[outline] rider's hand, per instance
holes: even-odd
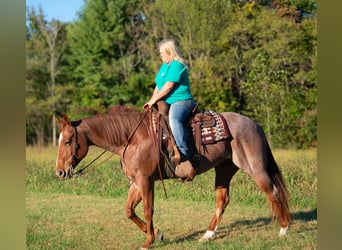
[[[143,109],[149,108],[153,108],[152,107],[155,103],[155,101],[154,100],[150,100],[150,101],[144,104]]]

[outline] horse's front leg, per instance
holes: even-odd
[[[146,222],[146,240],[141,249],[148,249],[150,245],[154,242],[155,238],[154,228],[153,224],[154,202],[154,182],[151,180],[147,178],[148,179],[143,179],[139,185],[142,197],[144,214]]]
[[[147,232],[146,227],[146,223],[136,215],[135,210],[136,207],[141,201],[142,200],[141,195],[137,186],[134,182],[132,183],[131,184],[129,190],[128,197],[126,205],[126,213],[127,217],[135,223],[142,231],[146,233]]]
[[[126,206],[126,213],[127,217],[133,221],[142,231],[146,233],[147,237],[145,242],[140,249],[148,249],[150,245],[154,242],[155,238],[153,223],[153,217],[154,195],[154,182],[147,179],[145,180],[141,180],[138,184],[132,183],[129,190],[128,199]],[[136,206],[143,200],[143,206],[144,214],[146,222],[145,222],[140,218],[136,215],[135,210]]]
[[[129,191],[128,198],[126,206],[126,213],[127,217],[133,221],[144,233],[147,233],[147,227],[145,222],[135,214],[135,209],[142,199],[140,192],[137,185],[133,182],[130,186]],[[157,240],[163,240],[163,232],[158,229],[157,228],[154,232],[155,236]]]
[[[204,241],[212,239],[218,227],[223,215],[226,208],[229,203],[229,187],[231,179],[234,175],[237,172],[238,168],[234,166],[227,166],[227,161],[225,164],[221,164],[215,168],[215,177],[216,199],[216,209],[211,221],[206,232],[200,239],[200,241]]]

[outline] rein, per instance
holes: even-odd
[[[106,150],[105,150],[101,153],[84,167],[75,172],[75,174],[71,177],[75,178],[79,177],[87,173],[88,173],[101,165],[112,157],[114,156],[115,152],[112,152],[112,154],[104,160],[87,171],[85,170],[88,168],[97,160],[108,151]],[[125,153],[130,141],[145,117],[150,110],[151,112],[151,108],[145,110],[137,125],[131,133],[127,140],[127,143],[123,145],[124,147],[122,158],[124,158]],[[74,145],[75,143],[74,149],[73,160],[74,162],[77,158],[77,151],[79,147],[79,145],[77,141],[77,130],[75,125],[74,130]],[[160,167],[160,163],[158,159],[158,168],[164,191],[166,197],[167,199],[167,195],[165,185],[163,180],[162,173]],[[153,133],[152,132],[155,147],[157,150],[157,145],[155,136],[157,136]]]
[[[101,162],[97,165],[87,171],[85,171],[85,170],[105,153],[108,151],[106,150],[105,150],[101,153],[94,159],[90,162],[84,167],[83,168],[78,170],[73,176],[73,178],[76,178],[81,176],[89,172],[105,162],[106,161],[110,159],[110,158],[114,156],[114,154],[111,155],[103,161]]]
[[[165,196],[167,198],[166,188],[165,187],[164,180],[162,174],[160,165],[160,161],[161,145],[159,144],[159,140],[157,140],[157,134],[153,132],[153,123],[152,112],[151,115],[150,119],[151,123],[151,131],[155,148],[155,152],[158,156],[158,161],[157,159],[158,164],[158,168],[160,177],[162,183]],[[159,138],[161,138],[161,132],[159,129],[158,134],[159,132]]]
[[[126,144],[125,145],[122,158],[124,158],[124,155],[131,139],[138,128],[145,117],[149,111],[152,111],[152,108],[149,108],[144,111],[143,115],[139,121],[137,125],[128,138],[128,140]],[[166,199],[167,197],[167,195],[163,177],[162,174],[160,166],[160,158],[158,158],[158,167],[160,178],[160,179],[162,182],[164,192]],[[160,152],[157,150],[157,146],[159,150],[159,148],[156,141],[156,136],[154,132],[153,132],[152,113],[151,114],[151,126],[153,141],[155,146],[156,152],[159,155]]]
[[[128,143],[124,144],[124,149],[123,153],[122,158],[124,158],[125,153],[130,141],[138,128],[148,112],[150,111],[150,109],[146,109],[143,114],[143,115],[140,119],[137,125],[134,129],[129,136],[127,140],[127,142]]]
[[[81,176],[100,166],[102,164],[114,156],[115,152],[111,152],[114,154],[112,154],[103,161],[101,162],[97,165],[87,171],[84,171],[88,168],[98,159],[104,154],[108,151],[106,150],[105,150],[101,153],[94,159],[85,166],[74,173],[73,178],[76,178]],[[143,115],[139,121],[137,125],[128,138],[126,144],[124,144],[123,159],[126,150],[130,141],[137,129],[140,125],[146,115],[149,110],[146,110]],[[74,130],[74,146],[73,161],[76,162],[77,158],[77,151],[79,147],[79,145],[77,141],[77,130],[75,125]]]
[[[114,154],[113,154],[104,161],[103,161],[99,164],[98,165],[93,167],[93,168],[86,171],[85,170],[90,167],[91,163],[92,164],[104,154],[107,150],[105,150],[94,159],[84,167],[75,172],[72,176],[74,178],[76,178],[81,176],[89,172],[91,171],[89,170],[93,170],[101,164],[110,159]],[[79,145],[77,141],[77,130],[75,125],[74,127],[74,150],[72,158],[73,163],[72,161],[71,165],[75,164],[77,160],[77,150],[79,149]]]

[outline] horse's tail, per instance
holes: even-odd
[[[273,194],[276,199],[277,199],[279,206],[279,208],[280,216],[287,221],[290,222],[291,218],[288,202],[290,197],[289,192],[285,184],[284,179],[280,170],[274,158],[268,142],[266,140],[267,156],[268,164],[267,171],[273,183]],[[274,216],[276,211],[275,210],[273,204],[271,208],[272,212],[273,216]]]

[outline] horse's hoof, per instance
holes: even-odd
[[[141,250],[148,250],[150,245],[151,244],[147,244],[145,243],[138,249]]]
[[[289,226],[285,226],[287,227],[281,227],[279,234],[280,237],[286,236]]]
[[[155,231],[155,239],[158,240],[162,241],[163,239],[163,234],[161,230],[157,229]]]
[[[201,242],[208,241],[212,239],[214,235],[215,232],[213,231],[206,231],[206,233],[198,240]]]
[[[203,236],[199,239],[199,243],[200,242],[210,241],[208,240],[210,239]]]

